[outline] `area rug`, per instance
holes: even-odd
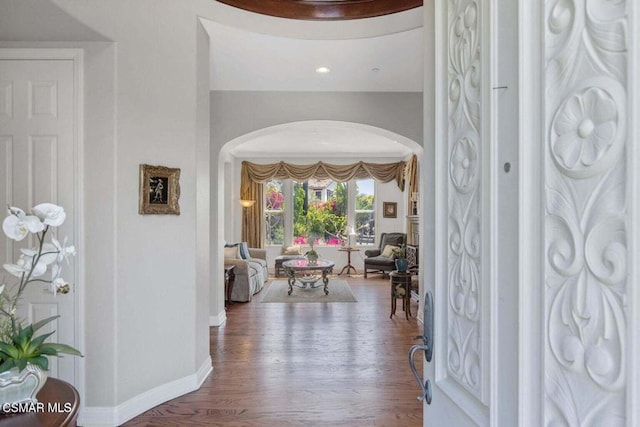
[[[292,294],[288,296],[288,285],[287,281],[275,281],[268,286],[267,291],[262,300],[263,303],[297,303],[358,302],[346,281],[329,279],[328,288],[329,294],[325,295],[324,290],[324,286],[320,280],[317,284],[318,288],[299,288],[294,285]]]

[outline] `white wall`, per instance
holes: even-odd
[[[422,146],[423,134],[422,125],[423,121],[422,94],[409,92],[265,92],[211,91],[211,113],[212,139],[213,145],[221,147],[233,139],[257,130],[280,124],[308,120],[333,120],[365,124],[381,128],[406,137]]]
[[[85,257],[85,279],[86,345],[85,350],[86,385],[82,398],[90,419],[94,421],[101,417],[108,423],[119,423],[168,396],[161,391],[151,398],[146,392],[179,380],[189,380],[170,391],[178,394],[196,386],[196,373],[208,359],[208,329],[205,322],[195,320],[199,314],[208,317],[208,307],[197,306],[198,292],[208,292],[208,288],[196,288],[196,185],[196,169],[199,150],[196,111],[208,105],[208,80],[203,86],[204,102],[196,97],[196,30],[195,1],[188,6],[169,1],[111,2],[90,1],[80,2],[62,0],[55,3],[42,1],[4,2],[0,5],[0,39],[3,47],[81,47],[85,49],[85,138],[84,148],[85,176],[81,177],[85,190],[85,242],[76,242]],[[181,216],[139,216],[137,212],[139,163],[161,164],[181,168]],[[208,114],[205,110],[200,129],[208,132]],[[208,77],[208,45],[203,50]],[[181,351],[167,350],[168,343]],[[143,397],[139,406],[133,398]]]

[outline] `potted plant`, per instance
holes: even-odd
[[[408,261],[406,257],[406,244],[401,244],[397,249],[393,249],[393,256],[394,254],[396,268],[398,272],[406,272],[408,267]]]
[[[308,240],[308,242],[310,246],[310,250],[305,253],[305,256],[310,264],[315,264],[319,258],[318,253],[314,250],[314,246],[316,238],[312,235]]]
[[[64,222],[66,215],[63,208],[53,204],[45,203],[33,207],[31,216],[16,207],[9,207],[9,216],[3,221],[2,228],[8,238],[18,242],[22,240],[30,234],[36,235],[37,247],[32,249],[21,249],[21,255],[15,264],[3,264],[4,269],[19,280],[15,283],[8,284],[3,281],[0,287],[0,401],[8,403],[27,402],[35,402],[37,392],[44,386],[49,363],[47,356],[58,356],[62,354],[82,356],[79,351],[70,346],[46,341],[55,331],[36,336],[38,330],[60,316],[53,316],[31,324],[25,325],[17,315],[19,302],[26,287],[38,283],[48,284],[48,290],[55,294],[69,292],[69,284],[60,276],[64,262],[76,253],[74,246],[66,246],[66,239],[61,243],[53,237],[50,242],[45,242],[47,234],[51,227],[58,227]],[[43,278],[50,266],[50,278]]]

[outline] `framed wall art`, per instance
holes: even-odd
[[[386,218],[396,218],[397,216],[397,202],[383,202],[383,217]]]
[[[169,214],[180,215],[179,199],[180,193],[179,179],[180,177],[180,169],[161,166],[156,166],[144,164],[140,164],[139,169],[140,178],[139,187],[139,214]]]

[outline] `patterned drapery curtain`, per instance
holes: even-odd
[[[243,212],[242,233],[242,241],[245,241],[250,248],[262,248],[264,235],[264,207],[262,202],[263,198],[263,183],[251,182],[246,186],[242,185],[241,199],[246,200],[252,200],[257,201],[249,208],[242,208]]]
[[[417,156],[413,155],[410,160],[406,164],[405,175],[408,185],[407,197],[408,215],[414,215],[413,208],[415,203],[416,209],[417,209],[419,187],[418,184],[418,163]],[[411,236],[413,231],[411,223],[407,220],[407,236]],[[418,241],[413,241],[413,244],[417,245]]]
[[[263,192],[263,184],[271,179],[293,179],[297,181],[304,181],[310,178],[325,179],[329,178],[339,182],[344,182],[354,179],[362,179],[371,177],[385,183],[395,180],[400,190],[404,191],[408,163],[412,163],[414,156],[409,162],[403,161],[391,163],[370,163],[361,161],[350,165],[336,165],[319,162],[308,165],[298,165],[282,162],[271,164],[258,164],[247,161],[242,161],[241,180],[241,199],[255,200],[256,202],[252,207],[248,208],[249,222],[243,221],[242,239],[251,247],[262,247],[264,234],[264,207],[262,202]]]

